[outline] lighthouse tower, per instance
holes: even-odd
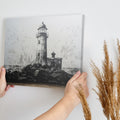
[[[47,64],[47,39],[48,37],[46,24],[45,26],[44,22],[42,22],[42,25],[38,28],[38,32],[36,36],[37,40],[37,48],[36,59],[36,63],[43,65],[42,66]]]

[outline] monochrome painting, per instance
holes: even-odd
[[[82,55],[83,47],[83,15],[79,14],[67,14],[65,15],[57,15],[39,16],[29,17],[13,18],[9,18],[5,19],[4,23],[5,31],[5,46],[4,61],[4,65],[6,69],[6,78],[8,83],[17,84],[23,84],[50,85],[60,85],[64,86],[67,82],[78,70],[82,71],[82,63],[83,53]]]

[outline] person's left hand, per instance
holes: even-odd
[[[0,97],[4,96],[6,92],[10,87],[14,87],[14,85],[7,85],[5,76],[6,72],[5,68],[3,67],[1,67],[0,70]]]

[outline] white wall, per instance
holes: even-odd
[[[112,56],[113,54],[115,59],[115,48],[116,38],[120,38],[120,13],[119,15],[120,7],[120,1],[118,0],[62,0],[8,0],[0,0],[0,59],[0,64],[3,65],[3,18],[6,17],[27,16],[31,16],[47,14],[76,13],[81,13],[85,14],[86,18],[85,22],[84,51],[84,71],[88,73],[88,84],[90,91],[90,95],[88,99],[88,102],[90,106],[92,114],[92,120],[103,120],[105,119],[100,105],[95,94],[92,90],[96,85],[96,80],[93,76],[90,70],[90,66],[89,64],[91,59],[95,61],[99,66],[103,57],[103,41],[106,40],[109,46],[109,51],[110,49]],[[7,92],[6,96],[0,99],[0,120],[31,120],[48,109],[54,104],[63,96],[64,88],[55,87],[51,88],[37,87],[29,87],[15,86],[14,90],[12,88]],[[83,116],[81,106],[78,106],[72,113],[67,120],[83,120]]]

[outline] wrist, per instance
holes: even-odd
[[[65,102],[63,103],[67,103],[65,104],[72,107],[70,108],[75,108],[80,102],[80,100],[76,97],[71,96],[67,95],[66,95],[61,99]]]
[[[64,115],[67,116],[69,115],[76,106],[73,101],[70,100],[69,97],[65,96],[59,101],[61,108],[62,106],[62,111],[64,111]]]

